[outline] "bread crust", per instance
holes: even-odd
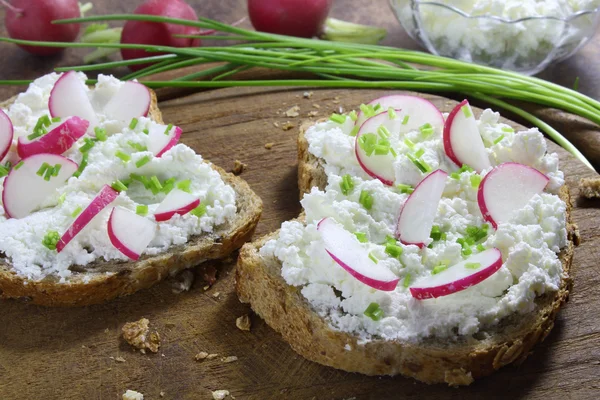
[[[34,304],[46,306],[82,306],[100,303],[114,298],[131,294],[142,289],[148,288],[169,276],[208,260],[222,258],[239,248],[250,239],[262,212],[262,201],[251,189],[245,181],[212,164],[215,170],[219,172],[224,181],[236,191],[237,214],[234,220],[225,226],[219,227],[212,233],[195,236],[187,244],[173,247],[167,252],[152,256],[142,256],[138,261],[116,262],[98,261],[76,271],[63,283],[59,283],[57,277],[49,277],[40,281],[31,281],[17,275],[11,268],[6,259],[0,259],[0,298],[22,298]],[[152,101],[148,116],[158,123],[163,123],[161,112],[158,107],[155,93],[151,91]],[[17,98],[14,97],[0,104],[0,107],[7,107]]]
[[[281,265],[275,258],[267,259],[259,256],[259,250],[265,242],[277,236],[279,231],[243,246],[238,259],[236,274],[236,288],[240,301],[250,304],[253,310],[286,340],[297,353],[310,360],[329,366],[351,372],[358,372],[368,375],[405,375],[429,384],[444,383],[452,386],[469,385],[477,378],[485,376],[506,365],[524,361],[536,343],[544,340],[552,329],[557,312],[566,301],[572,287],[571,266],[577,234],[576,226],[571,222],[571,203],[568,188],[564,185],[558,194],[567,205],[567,220],[568,244],[559,255],[564,271],[559,290],[537,297],[535,310],[527,314],[514,314],[504,319],[496,326],[450,343],[432,338],[416,343],[377,339],[360,346],[355,335],[334,330],[311,307],[297,288],[286,284],[281,275]],[[323,189],[326,184],[326,177],[320,160],[308,153],[308,144],[303,134],[309,125],[303,125],[298,140],[299,166],[298,180],[301,196],[315,186]],[[348,344],[352,350],[345,350]]]

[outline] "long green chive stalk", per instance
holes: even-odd
[[[111,43],[83,43],[37,42],[0,38],[3,41],[26,45],[68,47],[125,48],[144,49],[150,53],[167,53],[138,60],[119,61],[57,69],[61,71],[70,70],[91,71],[150,62],[155,63],[128,75],[123,79],[136,79],[158,73],[201,64],[226,63],[175,78],[169,81],[142,81],[152,88],[167,87],[208,88],[243,86],[295,86],[349,88],[385,88],[434,92],[453,92],[472,97],[512,112],[536,126],[593,170],[588,160],[560,133],[532,114],[507,103],[503,99],[520,100],[560,109],[584,117],[600,126],[600,102],[574,90],[536,78],[421,52],[368,44],[335,42],[291,37],[248,30],[204,18],[194,21],[147,15],[116,14],[55,21],[55,23],[77,23],[118,20],[134,20],[172,23],[219,32],[223,35],[199,36],[204,39],[232,40],[244,42],[231,45],[193,48]],[[255,67],[309,74],[321,79],[249,80],[221,80]],[[24,84],[30,81],[0,81],[0,84]],[[208,77],[212,80],[196,81]]]

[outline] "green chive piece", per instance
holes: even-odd
[[[136,208],[136,214],[140,215],[141,216],[146,216],[148,212],[148,206],[146,205],[137,205]]]
[[[163,188],[162,185],[157,177],[158,176],[152,176],[150,179],[150,186],[152,190],[153,193],[156,194],[161,191],[162,191]]]
[[[53,117],[52,119],[51,117],[51,122],[54,123],[60,122],[61,120],[61,118],[59,117]]]
[[[131,141],[128,141],[128,145],[134,149],[140,152],[146,151],[148,150],[146,146],[142,144]]]
[[[203,203],[201,203],[198,207],[194,208],[190,213],[195,216],[199,218],[201,218],[204,214],[205,216],[207,206]]]
[[[0,178],[8,175],[9,171],[5,166],[0,166]]]
[[[575,79],[573,86],[573,90],[576,91],[580,90],[579,89],[579,86],[580,78],[578,75]]]
[[[460,174],[458,172],[454,172],[450,174],[450,177],[453,179],[459,180],[460,178]]]
[[[389,107],[388,110],[388,116],[391,121],[397,117],[396,111],[391,107]]]
[[[430,123],[427,123],[423,124],[423,125],[419,127],[420,132],[423,133],[423,131],[428,130],[433,128],[431,124]]]
[[[509,133],[514,133],[514,129],[510,127],[503,127],[500,129],[504,132]]]
[[[191,181],[188,179],[187,179],[177,183],[176,187],[180,190],[185,191],[183,192],[191,193],[190,184],[191,186]]]
[[[352,121],[356,122],[358,118],[357,112],[354,110],[353,110],[349,113],[349,117],[350,117]]]
[[[380,110],[381,110],[381,106],[379,103],[377,104],[373,107],[373,109],[376,113],[377,112]]]
[[[385,242],[385,244],[389,244],[396,245],[397,243],[397,241],[395,237],[388,235],[386,235]]]
[[[397,157],[398,155],[396,151],[391,147],[389,149],[390,153],[394,156],[392,157]]]
[[[368,256],[376,265],[378,263],[378,259],[371,253],[369,253]]]
[[[383,311],[380,307],[378,303],[373,302],[369,304],[369,305],[364,312],[364,315],[370,318],[375,321],[379,321],[384,315]]]
[[[357,238],[359,242],[364,243],[368,242],[367,235],[366,233],[359,232],[355,232],[354,234]]]
[[[365,117],[369,118],[375,115],[376,112],[375,111],[374,107],[371,105],[360,104],[360,110],[362,111],[365,116]]]
[[[406,289],[407,288],[410,286],[411,280],[411,274],[407,273],[403,281],[403,285]]]
[[[122,160],[122,161],[126,163],[130,161],[131,160],[131,156],[128,154],[120,150],[118,150],[115,152],[115,156]]]
[[[459,173],[468,172],[474,172],[474,170],[469,166],[465,164],[464,165],[463,164],[459,170]]]
[[[404,143],[410,150],[414,149],[415,145],[410,139],[406,138],[404,139]]]
[[[167,194],[175,187],[176,179],[177,178],[170,178],[168,179],[162,183],[163,187],[162,192],[166,194]]]
[[[357,134],[360,129],[360,127],[358,126],[354,126],[351,132],[350,131],[350,136],[354,136],[353,137],[357,135]]]
[[[483,244],[479,243],[476,247],[479,252],[485,251],[485,246],[484,248]]]
[[[78,170],[72,175],[75,177],[79,177],[83,171],[87,166],[88,162],[88,154],[84,152],[81,163],[79,165]]]
[[[346,116],[334,113],[330,116],[329,120],[341,125],[342,124],[345,122],[346,118]]]
[[[414,188],[412,186],[404,184],[397,184],[396,187],[402,192],[400,193],[411,194],[414,190]]]
[[[62,166],[61,164],[56,164],[53,168],[52,176],[54,177],[58,176],[59,173]]]
[[[47,248],[50,250],[56,250],[56,246],[57,244],[60,240],[60,234],[56,231],[51,230],[46,233],[42,240],[42,244]]]
[[[462,248],[461,253],[463,256],[467,256],[472,254],[472,250],[469,243],[470,241],[474,243],[473,239],[469,240],[468,238],[459,238],[455,241],[460,244]]]
[[[121,181],[119,180],[115,180],[111,185],[111,187],[118,192],[125,191],[129,188]]]
[[[420,148],[422,149],[420,149],[415,152],[415,156],[418,158],[420,158],[425,153],[424,149]]]
[[[50,167],[46,169],[44,176],[44,180],[49,182],[54,173],[54,168],[52,167]]]
[[[407,156],[413,163],[421,172],[426,173],[431,171],[431,167],[424,161],[413,156],[412,154],[408,153]]]
[[[129,125],[129,129],[133,130],[137,126],[138,120],[137,118],[133,118],[130,123]]]
[[[142,130],[143,133],[147,135],[149,134],[149,129],[146,128]]]
[[[447,265],[442,263],[434,267],[432,271],[432,274],[437,274],[447,269],[448,269],[448,267]]]
[[[371,194],[367,191],[366,190],[362,190],[359,197],[359,202],[365,209],[369,210],[372,208],[373,202],[373,198]]]
[[[405,115],[402,121],[402,125],[407,125],[407,124],[409,121],[409,115]]]
[[[340,183],[340,188],[342,192],[344,195],[348,195],[354,188],[354,184],[352,178],[349,174],[345,174],[347,175],[342,176],[342,180]]]
[[[147,155],[136,161],[136,167],[139,168],[151,161],[151,157]]]
[[[505,135],[503,134],[501,135],[497,138],[497,139],[493,141],[494,146],[495,145],[499,143],[504,139]]]
[[[385,155],[389,153],[390,151],[390,147],[388,146],[381,145],[377,144],[379,145],[375,145],[374,150],[375,154],[378,155]]]
[[[82,211],[82,207],[81,206],[77,206],[79,207],[75,208],[71,214],[72,217],[74,218],[78,216],[81,212]]]
[[[44,162],[41,166],[36,173],[39,176],[43,176],[46,172],[49,167],[50,169],[50,165],[48,163]]]
[[[365,152],[367,156],[371,156],[373,153],[377,144],[378,140],[377,135],[373,133],[366,133],[359,138],[359,145]]]
[[[463,106],[462,105],[461,109],[463,113],[466,118],[470,118],[472,115],[472,113],[469,105],[468,104]]]
[[[166,128],[164,133],[165,135],[169,135],[170,132],[173,127],[173,124],[168,124],[167,128]]]
[[[440,241],[442,237],[442,232],[439,226],[435,225],[433,225],[431,230],[430,237],[432,239],[435,241]]]
[[[482,265],[479,263],[466,263],[465,266],[465,268],[472,269],[476,269],[480,267]]]
[[[482,177],[479,175],[471,175],[470,177],[470,181],[471,185],[473,188],[477,188],[481,182],[482,181]]]
[[[84,145],[79,148],[79,151],[82,153],[86,153],[94,147],[95,143],[96,142],[89,138],[84,138]]]
[[[94,130],[95,136],[99,141],[103,141],[103,142],[107,140],[107,134],[105,129],[97,127],[95,127]]]
[[[384,125],[381,125],[377,130],[377,131],[379,135],[382,139],[388,139],[391,133],[390,132]]]
[[[403,249],[401,246],[394,244],[387,243],[385,249],[386,254],[390,255],[392,257],[397,258],[403,253]]]
[[[66,198],[66,193],[64,193],[59,197],[58,202],[58,204],[61,205],[63,204]]]

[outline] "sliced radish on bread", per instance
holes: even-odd
[[[22,159],[32,155],[41,153],[62,154],[71,148],[75,142],[85,134],[89,126],[88,121],[75,116],[68,118],[61,122],[45,134],[33,139],[29,139],[25,136],[19,137],[17,147],[18,154]]]
[[[355,278],[361,282],[375,289],[385,291],[391,291],[395,289],[399,279],[393,272],[377,263],[372,260],[367,252],[354,235],[347,231],[332,218],[324,218],[318,224],[317,228],[321,235],[325,245],[325,249],[335,262],[348,272]]]
[[[464,290],[481,282],[490,277],[502,267],[502,255],[499,249],[493,248],[483,251],[436,274],[427,277],[419,281],[409,289],[412,296],[417,299],[426,299],[444,296]]]
[[[0,161],[2,161],[9,151],[11,147],[14,135],[13,125],[12,122],[6,113],[0,109]]]
[[[126,121],[143,116],[147,116],[151,103],[151,95],[149,89],[143,84],[136,82],[129,81],[124,83],[118,91],[108,102],[104,107],[104,113],[108,118],[116,120]]]
[[[531,167],[518,163],[508,162],[500,165],[491,170],[484,178],[479,186],[477,196],[478,204],[481,212],[485,220],[491,223],[494,228],[497,228],[500,223],[508,222],[514,213],[525,206],[534,195],[542,193],[547,185],[549,178],[539,171]]]
[[[425,247],[425,242],[429,239],[439,202],[442,196],[448,174],[444,171],[438,169],[430,174],[419,183],[403,205],[398,221],[396,232],[396,237],[404,244],[412,244],[421,247]]]
[[[108,223],[108,235],[111,242],[121,253],[133,260],[137,260],[155,236],[156,228],[156,222],[121,207],[115,207],[112,211]]]
[[[8,217],[17,218],[25,217],[37,209],[60,187],[78,170],[78,164],[62,156],[54,154],[37,154],[26,158],[13,167],[4,181],[3,186],[2,200],[5,211]]]
[[[102,211],[108,206],[118,197],[119,193],[115,189],[105,184],[100,191],[87,207],[79,214],[75,220],[63,235],[57,244],[56,247],[57,252],[61,252],[68,243],[74,238]]]
[[[179,189],[172,189],[155,210],[154,215],[157,222],[170,220],[176,214],[182,215],[186,214],[199,206],[200,200],[196,197],[186,192]]]
[[[148,138],[147,147],[156,157],[160,157],[167,151],[177,144],[181,136],[182,132],[180,127],[171,125],[167,126],[152,124],[149,128],[147,138]]]
[[[390,143],[388,139],[381,136],[379,131],[383,125],[389,132],[395,127],[391,126],[397,121],[390,119],[387,113],[377,115],[367,120],[360,128],[355,140],[355,153],[359,164],[368,175],[379,180],[386,185],[391,186],[395,180],[395,172],[393,164],[395,159],[390,147]]]
[[[78,77],[76,71],[69,71],[61,76],[56,82],[50,94],[48,105],[51,116],[65,118],[65,117],[76,116],[88,121],[92,127],[98,125],[98,119],[88,96],[85,85]]]
[[[443,138],[444,149],[447,156],[458,166],[466,165],[478,172],[490,167],[491,165],[472,110],[467,100],[463,100],[450,113],[444,125]]]

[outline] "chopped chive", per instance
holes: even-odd
[[[431,167],[424,161],[413,156],[412,154],[408,153],[407,156],[413,163],[421,172],[426,173],[431,171]]]
[[[143,133],[147,135],[149,134],[149,129],[146,128],[142,130]]]
[[[164,133],[165,135],[169,135],[170,132],[173,127],[173,124],[168,124],[167,128],[166,128]]]
[[[51,122],[54,123],[60,122],[61,120],[61,118],[59,117],[53,117],[52,119],[51,117]]]
[[[431,230],[430,237],[432,239],[435,241],[440,241],[442,238],[442,232],[439,226],[434,225]]]
[[[407,273],[403,281],[403,285],[406,289],[407,288],[410,286],[411,280],[411,274]]]
[[[354,126],[350,133],[350,136],[356,136],[360,128],[359,126]]]
[[[9,169],[4,166],[0,166],[0,178],[8,175]]]
[[[418,150],[415,152],[415,156],[418,158],[425,154],[424,148],[423,150],[422,148]]]
[[[356,122],[358,118],[357,112],[354,110],[353,110],[349,113],[349,117],[350,117],[352,121]]]
[[[330,116],[329,120],[341,125],[342,124],[345,122],[346,118],[346,116],[334,113]]]
[[[505,135],[503,134],[498,137],[498,138],[493,141],[494,146],[495,145],[499,143],[504,139]]]
[[[103,142],[107,140],[107,134],[105,129],[97,127],[95,127],[94,130],[95,136],[98,140],[103,141]]]
[[[472,269],[476,269],[480,267],[482,265],[479,263],[466,263],[465,266],[465,268]]]
[[[35,132],[27,136],[27,139],[31,141],[41,136],[42,136],[42,134]]]
[[[359,145],[365,152],[367,156],[371,156],[375,149],[376,144],[377,146],[378,140],[377,135],[373,133],[366,133],[359,138]]]
[[[159,192],[163,189],[162,185],[156,175],[155,175],[150,178],[150,188],[151,188],[153,193],[155,194]]]
[[[146,216],[148,212],[148,206],[146,205],[137,205],[136,208],[136,214],[140,215],[141,216]]]
[[[474,172],[473,168],[465,164],[463,164],[459,170],[460,173],[465,172]]]
[[[380,307],[378,303],[373,302],[369,304],[369,305],[364,312],[364,315],[370,318],[375,321],[379,321],[384,315],[383,311]]]
[[[342,181],[340,182],[340,186],[341,190],[344,195],[348,195],[354,188],[354,184],[352,180],[352,178],[349,174],[345,174],[347,175],[342,176]]]
[[[75,208],[71,214],[72,217],[76,217],[81,213],[82,209],[82,207],[81,206],[77,206],[79,207]]]
[[[115,180],[111,185],[111,187],[118,192],[125,191],[129,188],[121,181],[119,180]]]
[[[448,267],[447,265],[442,263],[434,267],[432,271],[432,274],[437,274],[447,269],[448,269]]]
[[[409,115],[405,115],[402,121],[402,125],[407,125],[407,124],[409,121]]]
[[[147,155],[143,157],[137,161],[136,162],[136,167],[139,168],[151,161],[151,157]]]
[[[506,126],[501,128],[502,131],[508,133],[513,133],[514,131],[515,130],[511,127],[506,127]]]
[[[176,186],[178,189],[183,191],[189,193],[191,192],[190,185],[191,185],[191,181],[188,179],[178,182]]]
[[[477,250],[480,252],[485,251],[485,246],[484,248],[483,244],[480,243],[476,245]]]
[[[128,154],[127,154],[120,150],[118,150],[115,152],[115,156],[122,160],[122,161],[126,163],[130,161],[131,160],[131,156]]]
[[[367,236],[366,233],[359,232],[355,232],[354,234],[357,238],[359,242],[364,243],[368,242]]]
[[[454,172],[450,174],[450,177],[453,179],[459,180],[460,178],[460,174],[458,172]]]
[[[381,106],[379,103],[377,104],[373,107],[373,109],[376,113],[377,112],[380,110],[381,110]]]
[[[396,187],[402,192],[400,193],[411,194],[414,190],[414,188],[412,186],[404,184],[397,184]]]
[[[56,164],[53,168],[52,172],[52,176],[54,177],[58,176],[59,173],[62,166],[61,164]]]
[[[397,243],[397,241],[395,237],[388,235],[386,235],[385,242],[387,244],[391,244],[396,245]]]
[[[50,250],[56,250],[56,246],[57,244],[60,240],[60,234],[56,231],[51,230],[46,233],[42,240],[42,244],[47,248]]]
[[[44,162],[41,166],[36,173],[38,176],[42,176],[45,175],[46,172],[50,166],[48,163]]]
[[[429,123],[426,123],[419,127],[419,129],[422,133],[425,130],[431,129],[432,127],[433,126]]]
[[[389,119],[393,120],[394,119],[398,116],[397,115],[395,111],[392,107],[389,107],[388,110],[388,115]]]
[[[368,254],[369,259],[370,259],[376,264],[378,263],[378,259],[371,253]]]
[[[425,139],[429,138],[435,131],[433,127],[429,128],[420,130],[421,136]]]
[[[361,103],[360,108],[363,113],[367,118],[371,117],[375,115],[375,111],[373,107],[374,106],[362,104]]]
[[[359,202],[365,209],[369,210],[372,208],[373,202],[373,198],[371,194],[367,191],[366,190],[362,190],[359,197]]]
[[[415,145],[410,139],[406,138],[404,139],[404,143],[410,150],[414,149]]]
[[[140,152],[146,151],[148,150],[146,146],[142,144],[131,141],[127,141],[128,145],[134,149]]]
[[[386,155],[390,152],[390,148],[389,146],[379,145],[379,144],[374,146],[374,151],[376,155]]]
[[[403,248],[400,246],[396,244],[387,243],[385,249],[386,254],[390,255],[391,257],[398,258],[403,252]]]
[[[58,204],[61,205],[63,204],[66,198],[66,193],[63,193],[58,199]]]
[[[473,188],[477,188],[481,182],[482,181],[482,177],[479,175],[475,174],[470,176],[470,181],[471,185]]]
[[[15,165],[14,169],[17,170],[22,167],[22,166],[24,162],[22,161],[21,161]]]
[[[79,177],[83,171],[87,166],[88,162],[88,154],[84,152],[81,163],[79,165],[78,170],[72,175],[75,177]]]
[[[465,105],[461,107],[461,109],[463,113],[466,118],[470,118],[472,115],[472,113],[469,105]]]
[[[166,195],[167,194],[175,187],[176,179],[177,178],[170,178],[163,182],[163,186],[162,193],[163,191]]]
[[[398,155],[396,151],[395,151],[391,146],[389,150],[393,157],[397,157]]]
[[[573,86],[573,90],[576,91],[580,90],[579,89],[579,86],[580,78],[578,75],[575,79]]]
[[[201,203],[201,204],[190,212],[193,215],[199,218],[205,215],[207,206],[203,203]]]
[[[129,125],[129,129],[133,130],[137,126],[138,120],[137,118],[133,118],[130,123]]]
[[[381,125],[377,130],[377,131],[379,135],[382,139],[388,139],[391,133],[390,132],[384,125]]]
[[[84,142],[85,144],[79,148],[79,151],[82,153],[86,153],[94,147],[95,143],[96,142],[89,138],[84,138]]]

